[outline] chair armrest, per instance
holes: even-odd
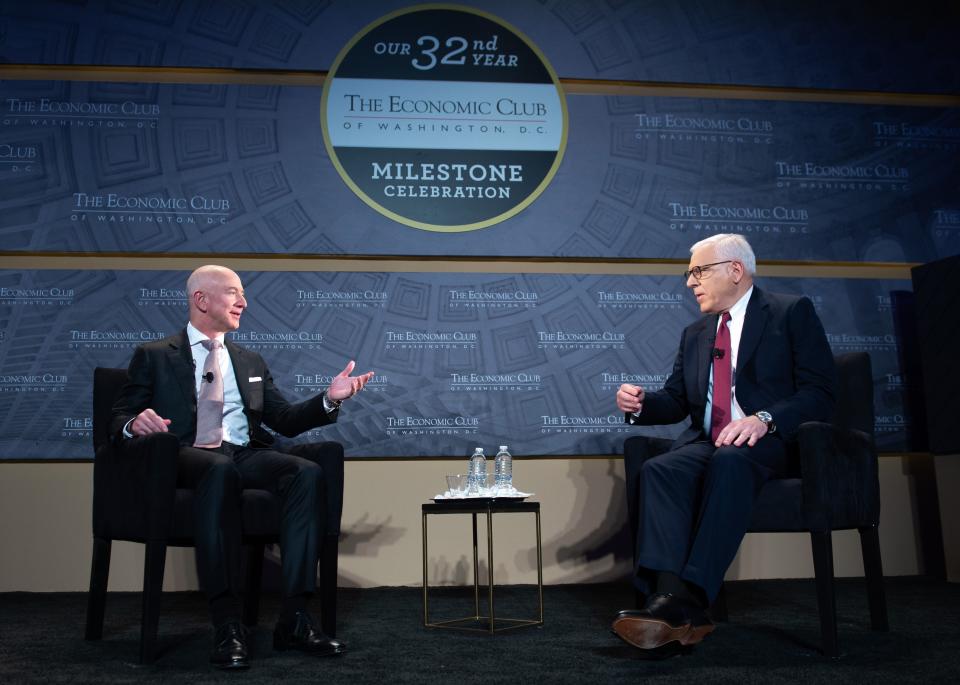
[[[179,443],[178,437],[171,433],[158,433],[150,435],[132,438],[121,443],[103,445],[96,453],[94,465],[93,522],[94,536],[112,539],[144,540],[166,540],[171,530],[175,497]]]
[[[799,426],[797,436],[801,468],[804,515],[811,529],[821,531],[875,525],[879,518],[879,489],[877,456],[872,436],[857,430],[842,430],[829,423],[809,422]]]

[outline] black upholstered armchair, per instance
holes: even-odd
[[[140,663],[151,663],[155,658],[161,593],[167,546],[193,546],[192,515],[192,490],[176,488],[177,438],[170,434],[157,434],[118,449],[109,439],[112,406],[126,380],[126,369],[96,368],[94,374],[93,438],[95,451],[93,509],[93,554],[85,638],[91,641],[102,637],[112,540],[137,541],[146,545],[140,651]],[[327,487],[327,528],[320,555],[319,601],[322,630],[332,638],[336,632],[336,595],[338,543],[343,497],[343,448],[337,443],[317,443],[293,446],[285,451],[317,462],[322,467]],[[249,627],[257,624],[263,559],[265,546],[279,541],[280,499],[265,490],[247,489],[242,494],[242,526],[247,555],[243,620]]]
[[[813,422],[800,425],[794,471],[784,478],[767,482],[762,488],[755,506],[748,532],[808,532],[811,539],[824,655],[835,656],[839,654],[834,590],[832,530],[857,529],[860,535],[872,630],[886,631],[888,627],[878,532],[880,506],[877,457],[873,437],[873,381],[869,354],[851,353],[835,356],[838,380],[836,411],[831,423]],[[632,504],[629,515],[635,541],[640,507],[638,484],[643,461],[669,450],[670,440],[637,436],[628,439],[624,445],[626,486],[638,495],[627,499]],[[718,620],[726,620],[726,609],[723,591],[711,611]]]

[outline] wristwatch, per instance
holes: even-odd
[[[766,411],[762,410],[755,413],[754,415],[764,423],[767,427],[768,433],[772,434],[776,432],[776,425],[771,414]]]

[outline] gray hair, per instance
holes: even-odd
[[[756,258],[752,248],[746,239],[738,234],[715,234],[694,244],[690,249],[691,254],[702,247],[714,247],[718,257],[722,260],[740,261],[748,275],[754,276],[756,272]]]

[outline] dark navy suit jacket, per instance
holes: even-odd
[[[809,421],[829,421],[833,413],[835,374],[833,356],[820,321],[809,298],[768,293],[755,286],[746,310],[737,359],[735,397],[747,416],[761,410],[770,411],[780,436],[787,441],[793,438],[800,424]],[[673,369],[662,390],[646,393],[640,416],[627,415],[628,423],[639,425],[659,425],[676,423],[690,417],[692,425],[674,442],[674,448],[704,438],[703,429],[709,377],[719,315],[707,315],[684,329]]]
[[[195,441],[197,404],[193,359],[185,328],[180,333],[137,347],[128,368],[128,380],[113,408],[112,436],[120,436],[126,423],[146,408],[153,408],[162,418],[172,419],[168,430],[177,435],[182,445],[190,445]],[[273,436],[264,429],[264,425],[283,435],[292,437],[310,429],[335,421],[338,411],[328,413],[324,407],[322,394],[298,403],[289,403],[275,386],[269,370],[262,357],[227,340],[224,345],[230,355],[248,423],[251,447],[268,447],[274,442]]]

